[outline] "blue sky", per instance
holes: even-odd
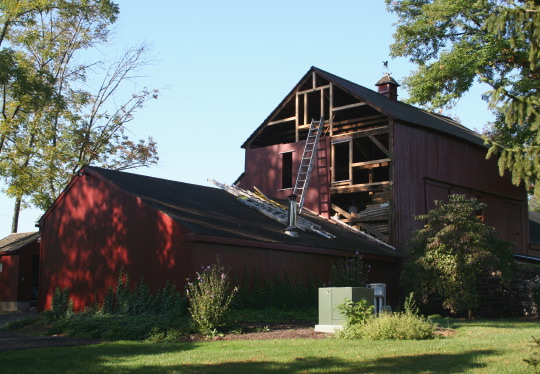
[[[389,52],[396,17],[386,12],[383,0],[361,1],[356,0],[312,1],[208,1],[158,0],[142,5],[132,0],[117,0],[121,12],[110,43],[100,49],[109,59],[128,47],[144,42],[152,47],[156,62],[147,68],[144,77],[138,80],[137,85],[160,89],[159,99],[151,102],[137,113],[129,128],[134,138],[146,138],[149,134],[157,141],[160,158],[159,164],[148,168],[135,169],[131,172],[191,183],[207,185],[206,179],[211,178],[230,184],[243,172],[244,153],[240,146],[279,103],[312,65],[370,88],[384,73],[382,61],[390,60],[389,70],[398,82],[414,68],[406,59],[390,59]],[[459,118],[466,127],[481,129],[491,117],[479,96],[488,88],[476,87],[458,106],[445,114]],[[13,201],[2,196],[0,200],[0,238],[9,235]],[[29,208],[21,214],[19,232],[35,230],[34,224],[43,212]],[[400,90],[400,98],[407,97],[406,91]]]

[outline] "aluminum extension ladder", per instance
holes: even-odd
[[[293,194],[299,197],[298,209],[299,213],[302,211],[314,162],[316,160],[319,141],[324,128],[324,117],[321,117],[318,121],[313,118],[311,123],[306,141],[305,146],[294,189]]]

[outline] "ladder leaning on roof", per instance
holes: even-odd
[[[293,194],[300,197],[298,207],[298,211],[301,212],[303,207],[307,189],[308,189],[309,182],[314,162],[317,157],[318,146],[322,132],[324,128],[324,117],[321,117],[319,121],[312,119],[305,145],[294,189]]]

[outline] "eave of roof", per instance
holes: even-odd
[[[25,233],[15,233],[8,236],[0,240],[0,254],[12,254],[17,253],[20,249],[29,244],[39,239],[40,233],[38,232],[29,232]]]
[[[313,71],[335,84],[342,89],[360,100],[364,101],[369,105],[378,111],[392,118],[397,119],[410,124],[419,126],[448,134],[470,142],[479,146],[486,147],[484,141],[480,135],[455,121],[447,117],[435,114],[402,102],[392,100],[377,92],[315,67],[311,68],[294,87],[291,91],[280,104],[263,122],[250,136],[243,144],[241,148],[247,148],[267,124],[272,116],[287,102],[301,84]]]

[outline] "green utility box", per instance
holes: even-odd
[[[319,288],[319,325],[342,325],[346,322],[346,317],[336,310],[337,305],[342,304],[347,297],[354,302],[358,302],[362,299],[366,299],[371,306],[374,302],[374,291],[372,288],[360,287],[332,287],[330,288]]]

